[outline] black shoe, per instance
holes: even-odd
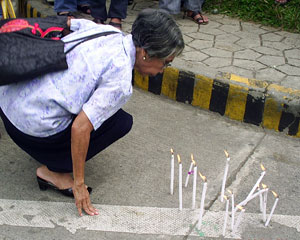
[[[47,190],[47,188],[50,188],[54,190],[58,191],[64,195],[70,197],[74,197],[73,193],[72,188],[64,189],[63,190],[59,189],[53,184],[52,183],[45,180],[37,176],[37,180],[40,190],[43,191]],[[91,187],[87,187],[89,194],[92,192],[92,188]]]

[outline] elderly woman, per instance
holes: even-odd
[[[64,42],[99,32],[110,31],[118,31],[118,33],[87,41],[79,45],[67,55],[68,70],[47,74],[32,80],[0,87],[0,114],[8,134],[17,145],[35,159],[43,165],[36,170],[38,184],[41,190],[51,188],[69,196],[74,196],[78,211],[81,217],[83,210],[90,215],[97,215],[98,212],[91,203],[89,195],[91,188],[87,188],[84,179],[84,163],[130,131],[132,124],[132,116],[121,109],[128,100],[132,93],[132,69],[134,68],[143,75],[155,75],[162,72],[167,65],[183,50],[184,46],[182,34],[173,19],[163,10],[146,9],[139,14],[132,27],[132,34],[124,36],[120,30],[108,25],[100,25],[88,20],[71,19],[70,29],[74,32],[63,38]],[[64,50],[69,49],[75,43],[67,43]]]

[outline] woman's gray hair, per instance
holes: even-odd
[[[176,56],[180,54],[184,47],[184,43],[182,34],[174,19],[164,10],[149,9],[145,9],[140,12],[132,26],[132,33],[133,41],[136,47],[139,47],[144,49],[150,57],[155,57],[161,59],[165,59],[172,55]]]

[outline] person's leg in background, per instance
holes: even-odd
[[[111,19],[109,23],[111,25],[120,29],[122,28],[122,19],[125,19],[127,15],[128,0],[111,0],[111,2],[108,14],[108,18],[110,18]]]
[[[126,18],[127,12],[128,0],[111,0],[111,1],[108,13],[107,14],[106,4],[106,0],[91,0],[91,14],[94,19],[92,20],[95,22],[99,24],[104,24],[108,17],[109,18],[111,19],[109,23],[111,25],[120,29],[122,28],[121,21]]]
[[[83,13],[87,14],[91,14],[90,3],[90,1],[88,0],[78,0],[77,3],[77,10]]]
[[[205,0],[185,0],[184,5],[184,7],[186,10],[185,14],[198,24],[207,24],[208,22],[208,21],[207,17],[203,16],[202,13],[202,6]]]
[[[71,15],[72,13],[77,11],[77,0],[55,0],[54,5],[54,11],[57,12],[57,15]]]
[[[90,0],[91,8],[91,16],[94,18],[93,21],[99,24],[104,24],[107,19],[107,13],[106,4],[106,0]]]
[[[159,0],[159,7],[160,9],[164,9],[165,10],[171,14],[178,14],[180,13],[181,1],[182,0]]]
[[[65,15],[70,16],[74,15],[71,13],[77,12],[77,10],[84,13],[89,14],[91,13],[90,7],[89,0],[55,0],[54,5],[54,11],[57,12],[57,15]]]

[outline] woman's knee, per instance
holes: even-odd
[[[127,134],[131,129],[133,124],[133,119],[132,115],[131,115],[128,113],[124,111],[123,112],[122,122],[120,123],[121,131],[123,134],[123,136]]]

